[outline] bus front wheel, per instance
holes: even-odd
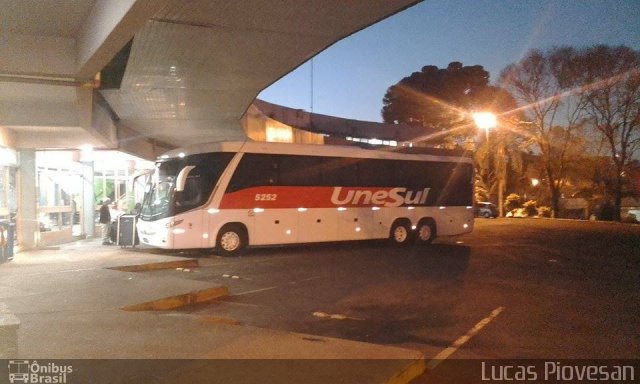
[[[217,236],[216,247],[219,254],[226,256],[238,255],[247,245],[247,234],[246,230],[243,226],[236,224],[229,224],[222,227]]]

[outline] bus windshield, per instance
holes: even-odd
[[[156,164],[156,169],[146,192],[141,211],[141,220],[153,221],[184,212],[202,205],[208,201],[215,185],[234,154],[230,153],[208,153],[187,156],[183,158],[161,161]],[[180,171],[191,165],[186,178],[183,191],[176,191],[176,180]]]
[[[148,184],[141,210],[141,218],[145,220],[155,220],[169,216],[171,203],[175,180],[183,162],[181,158],[180,160],[171,160],[157,163],[156,168],[149,184]]]

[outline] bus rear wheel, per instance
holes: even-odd
[[[422,245],[426,245],[431,243],[434,239],[436,235],[436,226],[434,221],[430,219],[422,219],[419,223],[416,229],[416,243]]]
[[[224,256],[231,256],[238,255],[246,246],[248,242],[246,229],[242,226],[238,224],[229,224],[222,227],[218,234],[216,242],[216,248],[218,253]]]
[[[412,240],[413,234],[410,223],[409,221],[401,220],[397,220],[392,226],[390,232],[390,240],[393,245],[401,246],[409,244]]]

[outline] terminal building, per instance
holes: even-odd
[[[72,241],[76,239],[96,236],[99,232],[96,221],[100,202],[103,198],[108,198],[115,203],[114,214],[131,212],[136,203],[143,199],[145,177],[135,178],[153,171],[154,166],[153,159],[148,159],[113,150],[95,150],[89,147],[70,150],[22,150],[4,146],[0,151],[0,220],[12,228],[15,251],[37,247],[44,247]],[[345,145],[364,144],[394,146],[413,146],[415,141],[424,131],[410,126],[361,121],[323,115],[277,105],[256,99],[240,121],[248,140],[274,142]],[[36,218],[35,222],[23,219],[25,212]],[[5,128],[5,140],[11,136]]]

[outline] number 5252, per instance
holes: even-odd
[[[277,194],[256,194],[255,197],[255,201],[276,201],[277,199]]]

